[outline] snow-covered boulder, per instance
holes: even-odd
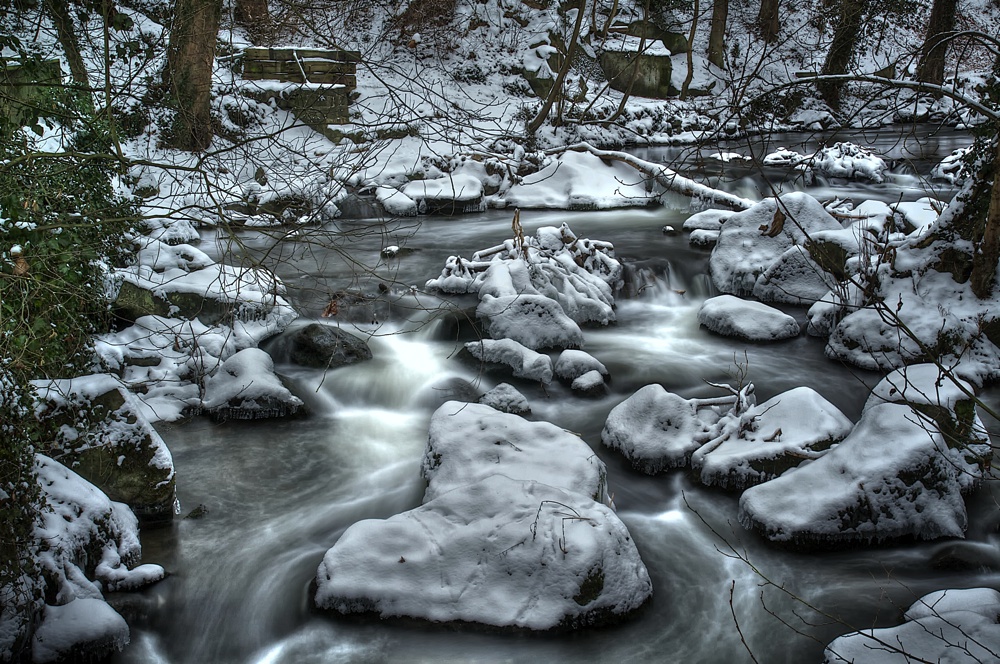
[[[730,216],[723,225],[710,260],[711,273],[714,284],[721,292],[742,295],[750,295],[759,277],[793,245],[804,245],[808,237],[821,230],[840,230],[841,226],[817,200],[807,194],[796,192],[781,196],[780,200],[767,199],[742,212]]]
[[[88,481],[96,485],[113,500],[128,504],[135,514],[148,521],[168,521],[172,518],[175,495],[175,473],[172,458],[163,440],[146,417],[137,399],[116,376],[105,374],[95,374],[71,379],[34,381],[33,386],[37,394],[36,417],[52,432],[44,438],[42,452],[59,459]]]
[[[919,364],[907,366],[889,373],[873,390],[865,406],[865,411],[881,403],[903,403],[932,419],[949,447],[960,452],[968,463],[975,464],[984,469],[988,468],[992,455],[992,449],[986,428],[976,412],[975,391],[973,385],[953,375],[949,377],[935,364]]]
[[[37,664],[71,661],[92,661],[102,658],[115,651],[121,651],[130,641],[130,631],[125,619],[103,600],[94,598],[78,598],[61,605],[46,605],[40,623],[35,632],[32,644],[32,663]]]
[[[920,598],[905,612],[903,624],[893,627],[863,630],[839,637],[829,644],[824,652],[824,664],[847,664],[858,662],[873,664],[888,664],[912,662],[940,662],[977,664],[996,660],[1000,651],[1000,592],[991,588],[970,588],[935,591]]]
[[[892,204],[891,207],[902,228],[909,232],[923,233],[937,220],[945,206],[941,201],[927,197],[912,201],[903,201]]]
[[[343,613],[374,613],[384,617],[405,616],[446,623],[473,622],[493,626],[541,630],[582,627],[619,620],[640,607],[650,596],[652,589],[648,574],[625,527],[610,508],[583,495],[535,482],[513,480],[500,474],[460,487],[413,510],[382,520],[365,520],[352,525],[325,555],[317,571],[316,605]]]
[[[203,401],[204,411],[217,420],[224,421],[233,419],[248,420],[297,415],[303,407],[303,402],[289,391],[275,373],[272,358],[264,351],[257,348],[249,348],[238,352],[228,359],[210,376],[205,379],[205,393]]]
[[[423,214],[443,214],[447,215],[483,211],[485,207],[483,196],[483,184],[479,178],[467,173],[451,173],[436,178],[417,180],[408,183],[400,190],[404,196],[415,202],[418,211]]]
[[[735,213],[730,210],[709,209],[697,213],[687,218],[683,225],[683,230],[690,232],[697,230],[716,231],[720,231],[723,223]]]
[[[537,172],[526,176],[508,190],[504,196],[508,206],[525,209],[538,208],[549,208],[579,210],[590,210],[641,206],[651,204],[659,193],[648,190],[644,180],[636,176],[634,169],[625,164],[613,161],[606,162],[591,153],[567,151],[552,160]]]
[[[698,470],[702,483],[740,490],[768,481],[808,459],[814,458],[847,436],[854,425],[839,409],[809,387],[798,387],[778,395],[764,403],[754,406],[746,415],[747,427],[739,426],[737,435],[730,436],[704,454],[700,450],[692,455],[692,465]]]
[[[694,247],[711,248],[717,244],[720,233],[720,231],[716,231],[696,229],[689,236],[689,244]]]
[[[571,349],[561,352],[554,365],[555,375],[561,380],[571,382],[589,372],[597,371],[602,378],[607,378],[609,374],[605,365],[589,354],[580,350]]]
[[[849,142],[838,142],[833,145],[819,149],[808,161],[813,170],[819,174],[831,177],[862,180],[878,183],[884,182],[884,173],[888,170],[888,166],[884,160],[872,151],[868,149]]]
[[[967,158],[971,151],[971,146],[957,149],[932,168],[931,173],[932,178],[946,181],[952,185],[961,185],[964,181],[967,175],[967,171],[965,164]]]
[[[848,437],[822,457],[766,483],[748,489],[741,497],[739,516],[742,523],[774,541],[806,545],[874,541],[911,536],[919,538],[962,537],[968,521],[962,493],[972,488],[981,476],[981,469],[965,460],[960,452],[949,449],[933,421],[902,404],[884,403],[869,408]]]
[[[581,438],[548,422],[530,422],[517,415],[503,413],[484,405],[449,402],[440,407],[431,418],[427,445],[421,472],[428,482],[424,503],[461,486],[478,482],[491,475],[500,474],[513,479],[534,481],[582,494],[602,503],[609,503],[605,465]]]
[[[604,377],[599,370],[595,369],[587,372],[574,379],[571,383],[571,389],[586,397],[599,397],[607,394],[608,389]]]
[[[495,339],[511,339],[533,350],[552,348],[581,348],[584,343],[582,330],[564,311],[555,300],[539,295],[525,295],[496,296],[484,295],[477,309],[477,316],[484,320],[484,330]]]
[[[38,453],[35,458],[35,469],[46,509],[40,511],[33,535],[37,549],[36,560],[46,587],[46,602],[32,642],[33,660],[37,662],[98,660],[123,647],[129,642],[129,630],[122,617],[104,601],[103,592],[135,589],[162,579],[165,571],[158,565],[136,565],[141,555],[137,519],[124,504],[110,501],[104,493],[65,466]]]
[[[791,247],[773,262],[756,281],[752,292],[753,296],[763,302],[773,302],[797,305],[812,304],[824,297],[839,281],[817,264],[803,247],[797,245]]]
[[[418,214],[418,207],[417,202],[399,190],[389,187],[380,186],[376,188],[376,199],[383,207],[388,214],[395,217],[414,216]]]
[[[284,286],[270,271],[258,268],[247,268],[215,263],[201,251],[189,245],[171,246],[150,238],[141,238],[137,265],[116,270],[114,275],[122,281],[114,306],[117,314],[131,322],[148,315],[198,320],[207,325],[231,325],[234,320],[246,321],[263,320],[276,314],[286,318],[291,307],[283,298]]]
[[[490,339],[465,343],[465,348],[473,357],[482,362],[502,364],[511,368],[514,376],[546,383],[551,382],[553,375],[552,360],[546,355],[538,353],[511,339],[507,338],[498,340]]]
[[[698,316],[699,323],[711,331],[724,336],[729,336],[755,342],[775,341],[797,337],[800,332],[800,326],[794,318],[774,308],[759,302],[744,300],[731,295],[721,295],[705,301],[699,311]]]
[[[479,398],[478,402],[501,412],[519,415],[530,414],[531,410],[528,402],[524,395],[508,383],[501,383],[484,394]]]
[[[668,392],[657,383],[643,387],[613,409],[609,414],[601,434],[602,440],[605,445],[622,453],[639,470],[651,474],[667,469],[686,465],[690,456],[701,444],[696,439],[696,435],[704,429],[693,404],[677,395]]]

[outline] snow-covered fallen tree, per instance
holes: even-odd
[[[583,336],[578,324],[587,323],[608,324],[614,321],[614,291],[621,286],[622,266],[615,258],[613,246],[609,243],[576,237],[567,225],[539,228],[533,238],[521,235],[517,213],[514,222],[516,236],[497,246],[476,252],[470,260],[455,256],[449,257],[440,276],[427,282],[426,287],[452,293],[477,293],[481,301],[476,315],[485,320],[487,332],[495,339],[509,338],[533,350],[550,347],[575,348],[583,346]]]

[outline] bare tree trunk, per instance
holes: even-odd
[[[689,45],[686,61],[687,65],[687,70],[680,94],[680,99],[685,100],[688,96],[690,84],[693,79],[693,71],[694,67],[693,58],[693,46],[700,10],[699,0],[694,0],[692,23],[690,28],[688,41]]]
[[[66,0],[45,0],[44,5],[55,26],[58,40],[63,49],[71,74],[74,83],[81,88],[88,89],[90,85],[86,68],[81,53],[80,47]]]
[[[957,0],[934,0],[916,74],[917,80],[940,85],[944,80],[945,58],[948,43],[944,40],[954,28]]]
[[[845,74],[853,58],[855,48],[863,16],[864,8],[862,0],[840,0],[838,7],[839,18],[825,63],[821,71],[821,75],[832,75]],[[843,83],[839,81],[821,81],[816,84],[822,97],[834,109],[839,108],[841,91]]]
[[[526,132],[529,137],[534,136],[548,116],[554,102],[562,93],[562,87],[571,65],[577,46],[583,21],[584,8],[580,7],[577,11],[572,37],[566,45],[566,52],[563,64],[551,89],[542,107],[526,128]]]
[[[761,36],[768,43],[775,41],[780,30],[779,7],[779,0],[761,0],[760,8],[757,21],[757,26]]]
[[[207,149],[213,137],[210,112],[211,82],[217,35],[221,16],[221,0],[177,0],[170,37],[164,78],[177,109],[171,140],[173,146],[180,149],[196,151]]]
[[[982,238],[973,257],[973,265],[970,284],[973,291],[979,298],[988,299],[993,293],[997,269],[1000,258],[1000,139],[995,147],[994,161],[992,170],[993,180],[990,192],[990,201]]]
[[[253,43],[259,45],[269,38],[270,18],[267,0],[235,0],[233,17],[236,24],[244,28]]]
[[[724,65],[724,57],[725,45],[724,40],[729,8],[729,0],[714,0],[713,9],[707,55],[709,62],[721,69]]]

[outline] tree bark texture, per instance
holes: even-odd
[[[724,40],[729,8],[729,0],[714,0],[707,55],[709,62],[721,69],[724,65],[725,45]]]
[[[680,94],[680,99],[683,100],[687,99],[690,85],[693,79],[694,70],[693,53],[693,48],[689,48],[687,52],[686,65],[687,63],[687,70]],[[689,45],[693,45],[700,12],[700,7],[699,0],[694,0],[692,21],[688,39]]]
[[[526,132],[529,137],[533,137],[541,127],[548,115],[556,99],[561,96],[563,84],[568,73],[577,47],[583,21],[584,10],[582,6],[577,10],[572,36],[566,45],[566,52],[563,64],[551,89],[540,110],[526,128]]]
[[[954,30],[957,0],[934,0],[924,43],[922,47],[916,74],[917,80],[940,85],[944,82],[945,58],[947,50],[947,42],[943,40],[950,33]]]
[[[862,0],[840,0],[838,7],[838,19],[833,38],[821,74],[828,75],[845,74],[852,60],[861,25],[864,12],[864,6]],[[841,91],[843,83],[839,81],[823,81],[816,83],[819,91],[824,100],[834,109],[839,108]]]
[[[990,202],[981,240],[973,257],[973,265],[970,283],[973,292],[980,298],[989,298],[993,293],[998,264],[1000,260],[1000,139],[996,145],[992,172],[993,180],[990,190]]]
[[[757,21],[757,26],[761,36],[768,43],[774,42],[777,38],[780,28],[779,5],[779,0],[761,0],[760,8]]]
[[[66,0],[45,0],[44,5],[46,11],[51,18],[56,29],[58,40],[63,49],[71,74],[74,84],[85,89],[89,89],[89,81],[87,71],[81,53],[80,47]]]
[[[221,13],[222,0],[177,0],[169,42],[164,78],[177,110],[172,133],[171,142],[174,147],[185,150],[198,151],[207,149],[213,137],[210,112],[212,72]]]

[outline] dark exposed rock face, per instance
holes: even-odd
[[[296,364],[308,367],[330,369],[348,365],[371,359],[373,354],[365,341],[338,328],[313,322],[295,333],[290,337],[289,359]]]

